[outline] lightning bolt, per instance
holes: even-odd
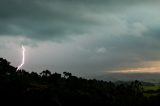
[[[22,61],[20,65],[18,66],[17,70],[18,70],[24,65],[25,59],[25,49],[23,45],[22,46]]]

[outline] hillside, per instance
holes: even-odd
[[[158,100],[160,96],[159,94],[152,96],[146,96],[145,97],[142,83],[136,80],[126,84],[124,83],[114,84],[116,83],[100,80],[90,79],[86,79],[79,77],[74,76],[70,73],[65,71],[62,75],[58,73],[52,73],[48,70],[45,70],[40,73],[32,72],[30,73],[24,70],[20,70],[16,71],[16,68],[10,65],[10,63],[6,59],[0,58],[0,92],[1,104],[10,105],[8,104],[17,105],[15,106],[20,105],[27,106],[31,105],[54,106],[86,106],[86,105],[90,106],[94,105],[95,106],[136,106],[148,105],[153,106],[159,104]]]

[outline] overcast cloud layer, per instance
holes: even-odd
[[[44,69],[48,69],[59,72],[68,71],[79,75],[88,76],[99,75],[108,72],[137,68],[153,67],[153,63],[160,60],[160,42],[159,44],[160,36],[160,17],[159,13],[160,9],[158,0],[0,0],[0,56],[4,57],[11,61],[13,65],[18,65],[20,61],[20,45],[24,44],[27,50],[26,63],[24,68],[33,71],[41,71]]]

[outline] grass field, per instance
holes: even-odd
[[[144,91],[147,91],[151,90],[155,91],[159,89],[160,89],[160,86],[144,86]]]
[[[144,94],[146,97],[155,96],[159,94],[160,94],[160,90],[159,92],[160,86],[144,86]]]

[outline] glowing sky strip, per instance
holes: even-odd
[[[24,65],[25,59],[25,49],[23,45],[22,46],[22,61],[20,65],[18,66],[17,70],[18,70]]]

